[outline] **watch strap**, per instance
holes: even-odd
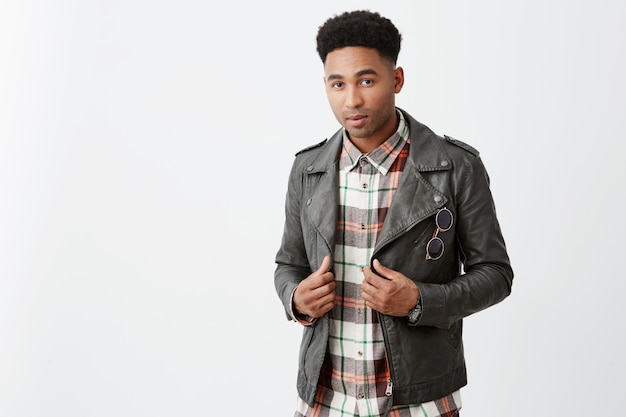
[[[417,303],[415,307],[409,311],[407,319],[409,325],[413,326],[417,325],[422,314],[422,304],[421,293],[418,297],[418,299]]]

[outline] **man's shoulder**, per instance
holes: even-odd
[[[342,129],[340,129],[332,135],[323,140],[322,141],[306,147],[302,149],[295,154],[296,161],[300,161],[300,163],[312,163],[313,161],[322,162],[322,164],[326,166],[333,161],[336,157],[342,142]]]
[[[478,150],[466,143],[462,141],[447,135],[442,136],[436,133],[429,127],[413,118],[409,113],[402,111],[409,124],[409,128],[411,132],[411,136],[419,141],[423,140],[427,143],[436,144],[443,144],[445,149],[460,156],[468,153],[476,157],[480,156]],[[464,152],[456,153],[457,149]],[[440,148],[440,146],[436,146],[436,148]]]
[[[443,138],[446,142],[469,153],[477,157],[479,156],[479,151],[473,147],[466,143],[460,140],[454,138],[448,135],[444,135]]]
[[[296,152],[295,156],[299,156],[317,149],[323,146],[328,140],[329,139],[324,139],[324,140],[320,142],[313,145],[308,146]]]

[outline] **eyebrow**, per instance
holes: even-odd
[[[356,77],[361,77],[365,75],[378,75],[378,74],[375,70],[371,69],[363,69],[365,70],[361,70],[356,73]],[[342,75],[338,74],[332,74],[327,77],[327,81],[338,80],[345,78]]]

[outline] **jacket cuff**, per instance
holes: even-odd
[[[419,284],[420,294],[420,301],[422,305],[422,312],[417,325],[422,326],[431,326],[440,327],[442,319],[445,314],[445,304],[442,300],[446,299],[442,293],[441,285],[435,284],[421,283]]]

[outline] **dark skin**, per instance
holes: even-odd
[[[333,308],[335,296],[335,287],[334,274],[329,271],[330,265],[330,257],[326,256],[323,260],[322,264],[319,269],[314,272],[301,282],[296,289],[293,296],[293,301],[294,307],[297,313],[310,316],[312,318],[318,318],[322,316]]]
[[[400,317],[407,316],[409,311],[416,306],[419,294],[418,286],[402,273],[383,266],[377,259],[373,263],[378,275],[369,266],[363,269],[364,280],[361,286],[362,296],[368,307],[387,315]],[[296,312],[318,319],[333,308],[335,296],[335,287],[334,274],[328,271],[330,264],[330,257],[326,256],[319,269],[302,281],[294,293],[293,301]]]
[[[366,306],[387,315],[400,317],[407,316],[410,310],[416,306],[419,295],[419,290],[415,282],[399,272],[382,265],[377,259],[372,262],[377,274],[369,266],[363,269],[364,276],[364,280],[361,286],[362,294],[362,298],[366,301]]]

